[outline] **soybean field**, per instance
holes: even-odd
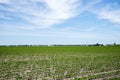
[[[10,47],[5,46],[1,46],[0,49],[0,80],[120,80],[120,46],[24,46],[26,47],[20,46],[8,46]]]

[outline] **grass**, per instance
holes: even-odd
[[[84,79],[87,80],[99,78],[101,77],[112,76],[120,74],[120,46],[77,46],[57,46],[55,47],[51,46],[47,47],[47,46],[32,47],[26,46],[28,47],[0,47],[0,80],[62,80],[67,79],[76,80],[80,80]],[[102,74],[97,74],[99,73],[104,73]],[[111,73],[106,73],[106,72],[110,72]]]

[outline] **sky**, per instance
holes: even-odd
[[[41,45],[62,44],[93,44],[97,43],[106,44],[111,44],[115,43],[120,44],[120,0],[0,0],[0,45],[22,45],[26,44],[33,45]]]

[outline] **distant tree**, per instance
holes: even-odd
[[[116,46],[116,43],[114,41],[113,46]]]

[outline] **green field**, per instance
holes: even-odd
[[[37,47],[33,46],[34,47],[25,46],[27,47],[0,47],[0,80],[95,80],[99,79],[112,80],[120,80],[120,46],[76,46],[52,46],[46,47],[48,46],[41,46]]]

